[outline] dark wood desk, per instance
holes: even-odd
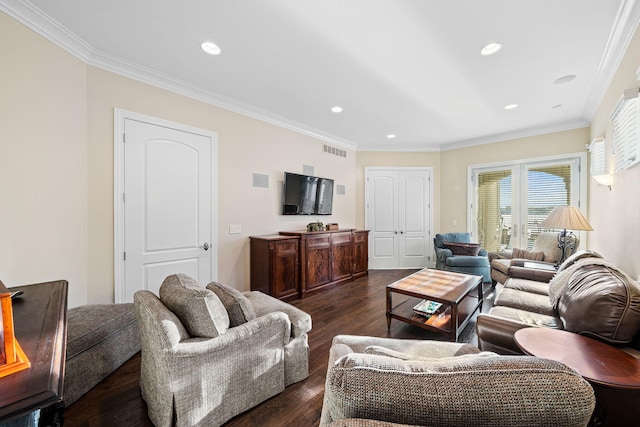
[[[41,409],[40,425],[61,425],[64,406],[62,399],[63,394],[64,369],[66,354],[66,322],[68,281],[57,281],[9,288],[13,291],[21,290],[25,293],[13,300],[14,328],[17,339],[31,363],[30,368],[0,379],[0,423]]]
[[[558,361],[574,369],[590,383],[594,389],[597,403],[592,422],[593,426],[619,426],[636,425],[640,417],[640,360],[616,347],[588,337],[565,331],[546,328],[525,328],[515,332],[515,342],[525,354]]]

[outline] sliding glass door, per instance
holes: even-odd
[[[538,234],[544,231],[539,225],[555,206],[580,206],[584,191],[581,174],[581,165],[585,160],[583,155],[556,159],[535,160],[499,165],[471,167],[471,228],[476,240],[489,251],[497,251],[514,247],[531,249]]]

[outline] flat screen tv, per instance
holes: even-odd
[[[285,172],[284,177],[283,206],[283,215],[332,215],[332,207],[334,180],[331,179]]]

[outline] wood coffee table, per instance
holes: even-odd
[[[616,347],[595,339],[566,331],[547,328],[530,327],[516,331],[514,336],[516,344],[525,354],[558,361],[574,369],[593,386],[596,398],[596,408],[591,422],[592,426],[615,425],[637,425],[640,414],[640,360]]]
[[[389,330],[392,318],[432,331],[447,335],[451,341],[456,341],[462,331],[476,311],[481,310],[483,297],[482,286],[482,277],[426,268],[387,286],[386,291],[386,309],[387,325]],[[424,299],[436,302],[442,303],[440,309],[430,318],[416,315],[413,310],[414,306]],[[393,307],[392,298],[393,293],[405,295],[409,297]]]

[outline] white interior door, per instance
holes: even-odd
[[[369,247],[369,268],[374,269],[407,268],[420,268],[428,266],[431,256],[431,230],[432,226],[431,211],[431,168],[366,168],[365,192],[366,228],[370,230]]]
[[[185,273],[205,285],[216,276],[217,243],[214,237],[213,182],[214,165],[212,153],[215,149],[212,135],[203,135],[167,126],[134,119],[126,118],[124,122],[124,139],[123,225],[123,281],[120,291],[116,293],[116,299],[122,302],[132,302],[135,291],[145,289],[158,294],[160,285],[166,276],[176,273]]]
[[[430,183],[430,171],[420,170],[404,170],[398,172],[399,214],[399,232],[398,241],[399,245],[398,268],[419,268],[428,266],[432,244],[431,240]]]
[[[398,213],[397,170],[373,170],[367,172],[366,183],[368,187],[366,206],[366,228],[370,230],[369,237],[369,269],[389,269],[398,267]]]

